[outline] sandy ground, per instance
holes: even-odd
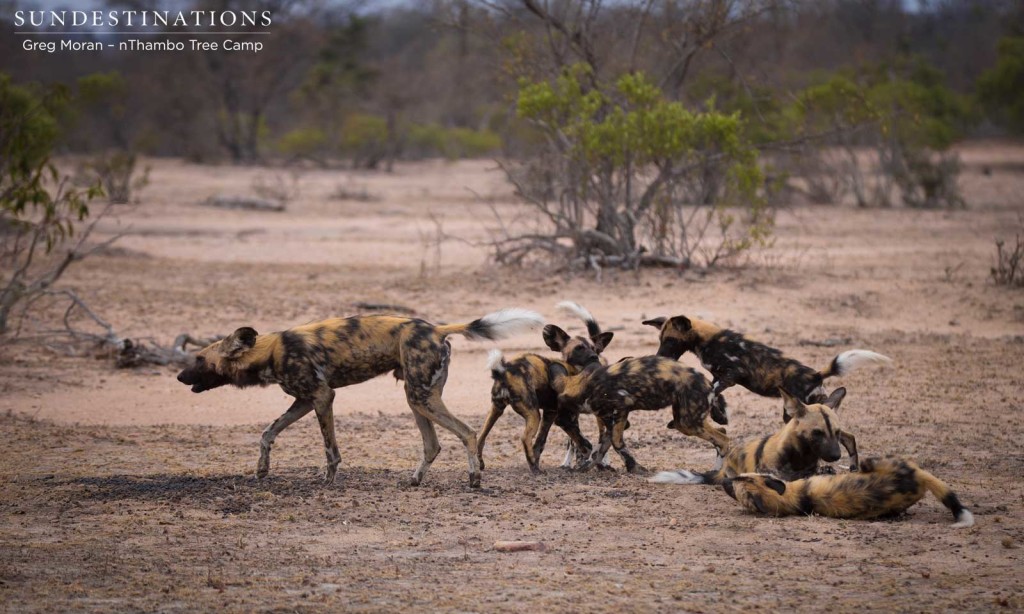
[[[967,211],[937,212],[800,207],[780,212],[775,249],[753,255],[749,266],[704,275],[661,271],[569,277],[536,269],[501,270],[486,263],[491,207],[515,215],[511,191],[489,162],[402,164],[393,175],[307,170],[286,213],[223,211],[198,204],[214,194],[246,194],[281,171],[197,166],[177,161],[152,161],[152,180],[136,206],[118,210],[99,235],[128,231],[115,247],[79,264],[64,280],[124,335],[168,342],[181,331],[214,336],[247,324],[265,332],[332,315],[352,314],[358,301],[404,304],[431,321],[465,321],[506,305],[534,308],[575,331],[551,309],[559,299],[580,300],[616,335],[607,357],[649,354],[656,348],[655,332],[639,324],[643,317],[691,313],[743,331],[821,367],[842,347],[867,347],[892,356],[896,369],[860,372],[833,382],[848,387],[842,426],[856,435],[863,455],[895,453],[911,457],[950,483],[978,518],[975,529],[953,531],[945,508],[929,497],[896,521],[860,522],[810,518],[767,519],[748,515],[715,488],[658,486],[622,472],[577,474],[558,469],[564,437],[553,431],[540,477],[530,476],[517,443],[522,421],[510,410],[489,437],[482,490],[467,489],[464,452],[456,437],[441,431],[442,451],[421,488],[406,485],[422,445],[399,386],[387,377],[339,391],[335,406],[343,459],[337,484],[326,488],[316,481],[323,457],[316,421],[305,418],[278,438],[269,480],[253,479],[260,431],[290,402],[278,388],[189,393],[169,369],[115,370],[109,360],[48,351],[29,339],[0,347],[0,609],[8,611],[125,610],[392,610],[411,607],[465,611],[521,609],[714,611],[753,608],[922,610],[1024,608],[1024,452],[1024,294],[990,283],[994,238],[1010,236],[1024,210],[1024,150],[982,143],[965,149]],[[705,468],[714,460],[709,446],[665,429],[666,415],[637,415],[627,437],[639,460],[650,469]],[[490,381],[483,364],[488,345],[457,339],[445,397],[452,411],[476,429],[488,410]],[[731,389],[732,436],[755,436],[778,428],[779,402]],[[543,540],[545,552],[498,553],[495,540]],[[543,350],[538,334],[500,343],[507,353]],[[25,336],[52,325],[57,305],[27,325]],[[338,189],[373,196],[370,202],[332,199]]]

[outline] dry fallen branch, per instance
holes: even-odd
[[[202,348],[222,337],[197,338],[187,333],[180,333],[170,346],[161,345],[150,339],[133,339],[120,336],[111,324],[98,315],[87,303],[71,290],[47,291],[46,296],[66,297],[70,302],[63,315],[63,329],[47,332],[44,336],[55,337],[45,344],[50,350],[66,355],[84,355],[83,346],[93,355],[113,357],[117,368],[136,368],[148,365],[173,365],[184,366],[191,362],[194,354],[188,347]],[[76,327],[72,321],[75,314],[82,314],[103,332],[92,332]]]
[[[499,552],[546,551],[546,546],[544,542],[536,541],[496,541],[494,544],[495,551]]]
[[[360,301],[353,304],[357,309],[371,311],[383,311],[399,313],[413,314],[417,313],[414,309],[400,304],[378,303]]]
[[[230,209],[237,209],[272,212],[283,212],[285,209],[285,205],[279,202],[275,202],[265,199],[253,197],[214,196],[202,202],[201,204],[211,207]]]

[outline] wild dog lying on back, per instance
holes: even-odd
[[[739,385],[759,395],[777,398],[781,389],[805,403],[820,403],[826,396],[823,384],[825,379],[847,373],[864,364],[890,364],[892,359],[877,353],[858,349],[846,351],[834,357],[827,368],[818,371],[784,355],[780,350],[746,338],[741,334],[695,318],[677,316],[670,318],[658,317],[642,323],[660,329],[660,343],[657,355],[677,360],[686,352],[694,352],[713,377],[712,390],[715,395],[734,385]],[[841,443],[851,456],[851,469],[855,470],[858,461],[855,437],[845,432]]]
[[[748,510],[772,516],[781,516],[813,513],[834,518],[869,519],[900,514],[922,499],[928,490],[953,514],[955,521],[954,528],[971,527],[974,523],[973,514],[963,506],[954,492],[943,482],[911,461],[895,457],[865,459],[862,463],[859,472],[839,475],[822,475],[794,481],[785,481],[763,474],[743,474],[724,480],[723,489]]]
[[[491,350],[488,363],[493,381],[491,410],[478,436],[479,458],[480,468],[484,468],[483,453],[485,441],[491,429],[510,403],[516,413],[522,416],[526,422],[521,439],[526,458],[532,472],[540,473],[540,459],[552,424],[556,424],[565,431],[575,446],[580,461],[584,460],[592,450],[591,443],[581,434],[577,416],[558,411],[557,394],[551,386],[551,366],[557,363],[567,372],[574,373],[591,364],[599,364],[600,355],[612,340],[614,333],[602,331],[593,316],[580,305],[568,301],[557,304],[559,309],[577,315],[585,322],[589,337],[570,337],[563,329],[551,324],[544,327],[543,336],[546,346],[562,354],[562,360],[551,359],[537,354],[524,354],[511,361],[505,361],[500,350]]]
[[[732,444],[727,452],[721,467],[700,474],[684,470],[660,472],[648,481],[657,483],[721,485],[725,479],[747,473],[767,473],[788,481],[809,477],[818,472],[820,461],[835,462],[841,457],[840,444],[841,430],[837,413],[846,392],[845,388],[838,388],[821,404],[806,405],[783,390],[784,411],[789,418],[783,428],[771,435]]]
[[[724,398],[710,395],[710,386],[701,374],[673,360],[654,356],[625,359],[609,366],[599,367],[592,365],[574,376],[556,364],[551,368],[554,375],[553,385],[558,394],[559,410],[576,413],[593,413],[602,424],[603,430],[599,447],[580,469],[585,469],[605,456],[611,446],[622,457],[629,472],[643,471],[625,445],[623,434],[628,424],[629,412],[640,410],[652,411],[672,406],[673,418],[668,427],[709,441],[721,451],[728,449],[729,441],[723,429],[715,426],[710,416],[712,399],[724,409]]]
[[[434,325],[419,319],[391,316],[366,316],[330,319],[260,336],[253,328],[244,327],[199,351],[193,364],[181,371],[177,378],[197,393],[230,384],[238,387],[278,385],[296,401],[263,432],[257,477],[265,477],[269,471],[271,446],[279,433],[310,411],[316,411],[327,456],[326,482],[333,482],[340,459],[333,421],[334,389],[358,383],[390,371],[405,382],[406,397],[422,437],[424,448],[423,458],[411,481],[418,485],[440,450],[434,423],[452,431],[462,440],[468,454],[470,485],[477,488],[480,481],[475,431],[450,414],[441,398],[447,377],[451,348],[447,336],[458,333],[470,339],[499,339],[544,323],[537,313],[518,309],[505,309],[466,324]]]

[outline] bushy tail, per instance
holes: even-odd
[[[502,350],[494,348],[488,354],[487,367],[491,372],[493,378],[498,379],[506,370]]]
[[[437,326],[436,329],[441,335],[460,334],[471,340],[496,340],[538,328],[544,324],[544,318],[539,314],[529,310],[517,308],[509,308],[488,314],[467,324],[456,324]]]
[[[918,468],[918,473],[925,487],[953,514],[955,521],[951,528],[967,528],[974,525],[974,518],[972,513],[962,505],[957,496],[945,483],[928,472]]]
[[[831,377],[844,375],[864,365],[891,365],[893,361],[888,357],[872,351],[857,349],[846,351],[841,353],[835,357],[827,368],[820,372],[824,379]]]
[[[562,301],[555,306],[557,310],[567,315],[575,316],[584,322],[587,328],[588,334],[591,338],[601,334],[601,329],[593,315],[586,309],[577,303],[572,301]]]
[[[662,471],[651,477],[648,481],[652,483],[659,483],[685,485],[697,484],[718,485],[722,484],[725,478],[725,474],[724,469],[719,469],[706,472],[692,472],[687,470],[667,471]]]

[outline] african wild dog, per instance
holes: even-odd
[[[300,326],[284,331],[261,335],[249,327],[240,328],[227,337],[199,351],[193,364],[180,372],[177,379],[197,393],[229,384],[239,387],[277,384],[296,401],[263,432],[257,477],[266,477],[270,466],[270,450],[279,433],[310,411],[316,411],[327,455],[326,482],[333,482],[340,459],[335,436],[332,404],[338,388],[362,382],[392,370],[404,382],[407,400],[423,439],[424,457],[412,477],[412,485],[418,485],[440,450],[434,423],[455,433],[465,445],[469,459],[470,487],[480,486],[476,433],[448,412],[441,395],[447,378],[451,349],[447,336],[458,333],[470,339],[499,339],[543,324],[540,314],[520,309],[505,309],[466,324],[435,325],[419,319],[394,316],[360,316],[330,319]]]
[[[642,323],[660,329],[660,344],[657,355],[678,360],[687,351],[693,352],[713,377],[712,392],[717,395],[733,385],[739,385],[761,396],[778,397],[782,389],[805,403],[820,403],[826,396],[823,386],[824,379],[845,374],[864,364],[891,364],[890,358],[871,351],[855,349],[837,354],[826,369],[818,371],[784,355],[780,350],[746,338],[741,334],[695,318],[677,316],[670,318],[658,317]],[[857,460],[856,440],[852,434],[844,432],[841,442],[851,457],[851,470],[856,470]]]
[[[962,505],[957,496],[946,484],[911,461],[895,457],[865,459],[861,464],[859,472],[839,475],[821,475],[794,481],[783,481],[771,476],[754,473],[742,474],[724,481],[723,490],[749,510],[772,516],[781,516],[812,513],[835,518],[870,519],[900,514],[922,499],[928,490],[953,514],[955,520],[954,529],[974,526],[973,514]]]
[[[724,406],[724,398],[710,395],[710,387],[703,375],[673,360],[655,356],[623,359],[610,366],[599,367],[592,365],[574,376],[556,364],[552,367],[554,388],[559,394],[558,399],[560,410],[578,413],[593,413],[602,424],[600,446],[580,468],[587,469],[593,463],[604,457],[612,446],[623,459],[629,472],[643,471],[625,445],[623,434],[628,424],[629,412],[641,410],[657,410],[671,406],[674,415],[668,426],[688,435],[696,436],[711,442],[720,452],[728,448],[729,440],[722,428],[716,427],[710,416],[712,400]]]
[[[841,457],[840,442],[841,430],[837,414],[846,392],[845,388],[838,388],[821,404],[806,405],[783,390],[784,411],[791,419],[774,434],[731,445],[721,466],[711,471],[696,473],[685,470],[659,472],[649,481],[658,483],[719,485],[727,478],[746,473],[766,473],[788,480],[810,477],[818,472],[820,461],[835,462]]]
[[[488,365],[493,381],[491,396],[492,401],[491,410],[478,436],[479,465],[484,468],[483,451],[487,436],[508,405],[526,421],[521,440],[528,464],[533,473],[540,473],[540,461],[551,426],[556,423],[568,436],[578,452],[578,458],[582,463],[593,447],[580,431],[577,415],[558,411],[557,394],[551,386],[551,364],[560,364],[567,372],[574,373],[587,366],[601,362],[600,355],[612,340],[614,333],[602,331],[593,316],[580,305],[568,301],[557,304],[559,309],[577,315],[585,322],[589,337],[571,337],[560,327],[550,324],[544,327],[543,338],[549,348],[562,354],[561,361],[536,354],[524,354],[510,361],[505,361],[500,350],[492,350],[489,355]]]

